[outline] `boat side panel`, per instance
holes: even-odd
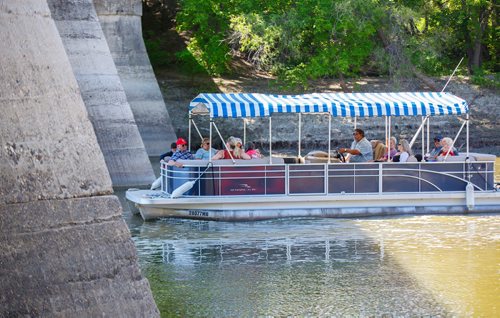
[[[477,162],[471,163],[457,162],[435,163],[376,163],[354,164],[309,164],[237,166],[219,166],[206,168],[202,166],[194,166],[181,168],[173,167],[167,167],[164,181],[167,194],[187,182],[201,177],[185,195],[196,196],[242,195],[299,194],[372,193],[450,191],[464,191],[469,180],[476,185],[476,190],[494,190],[493,162]],[[325,170],[329,178],[325,183]]]

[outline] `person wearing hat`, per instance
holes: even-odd
[[[171,151],[168,151],[168,152],[161,155],[160,157],[160,161],[162,160],[166,157],[170,157],[176,152],[177,148],[177,144],[178,143],[174,142],[172,143],[171,144]]]
[[[186,140],[182,138],[178,138],[177,142],[176,140],[177,149],[168,162],[168,165],[173,165],[177,167],[183,167],[183,164],[177,161],[181,159],[184,160],[190,160],[194,159],[194,155],[190,153],[187,148],[187,142]]]
[[[435,161],[436,159],[439,155],[442,149],[441,140],[444,138],[440,135],[438,135],[434,137],[434,148],[432,149],[427,157],[427,161]]]

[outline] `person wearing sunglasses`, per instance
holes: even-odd
[[[410,156],[414,156],[413,155],[410,145],[408,141],[402,138],[398,144],[398,153],[393,157],[392,161],[395,162],[407,162]]]
[[[210,147],[210,142],[209,138],[203,138],[201,145],[201,146],[194,155],[195,159],[208,160],[212,157],[217,153],[216,149]]]
[[[341,148],[338,150],[342,153],[349,153],[349,162],[352,163],[366,162],[373,159],[373,153],[371,143],[365,137],[364,131],[361,129],[354,129],[353,136],[354,140],[350,148]]]

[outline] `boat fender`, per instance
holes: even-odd
[[[152,184],[150,190],[155,190],[159,188],[160,188],[161,184],[161,177],[157,178]]]
[[[473,209],[475,205],[474,188],[473,184],[469,182],[466,187],[466,204],[468,209],[471,210]]]
[[[192,180],[194,181],[189,181],[183,184],[174,190],[171,194],[171,198],[173,199],[179,197],[192,188],[197,180]]]

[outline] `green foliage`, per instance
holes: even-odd
[[[187,47],[187,49],[197,61],[209,74],[214,75],[225,73],[228,69],[228,63],[230,58],[229,51],[229,47],[225,41],[225,36],[228,30],[229,24],[229,14],[227,10],[231,1],[203,0],[205,1],[187,0],[182,0],[178,2],[182,10],[177,15],[177,29],[180,31],[192,32],[191,40]]]
[[[184,49],[184,50],[177,52],[176,55],[177,61],[180,66],[180,69],[186,73],[189,74],[193,75],[198,74],[206,74],[205,68],[200,65],[197,60],[191,53],[188,49]]]
[[[172,55],[162,48],[160,39],[149,39],[145,38],[145,43],[146,49],[148,53],[149,58],[152,65],[160,67],[170,65],[174,60]]]
[[[431,75],[444,75],[449,73],[463,56],[467,56],[468,63],[463,63],[471,73],[481,71],[498,72],[499,30],[496,20],[498,9],[491,0],[459,0],[439,1],[417,0],[203,0],[179,0],[175,19],[177,31],[190,41],[174,55],[162,55],[160,42],[149,40],[147,45],[153,64],[163,65],[174,62],[190,73],[206,72],[212,76],[231,72],[231,59],[236,56],[245,58],[258,69],[267,71],[277,76],[277,83],[287,88],[306,87],[311,79],[344,76],[354,77],[365,73],[408,76],[412,74],[414,68]],[[482,76],[478,74],[478,81]]]
[[[471,77],[472,83],[480,86],[489,88],[500,89],[500,75],[499,73],[493,74],[488,74],[482,69],[475,69],[474,71],[474,75]]]

